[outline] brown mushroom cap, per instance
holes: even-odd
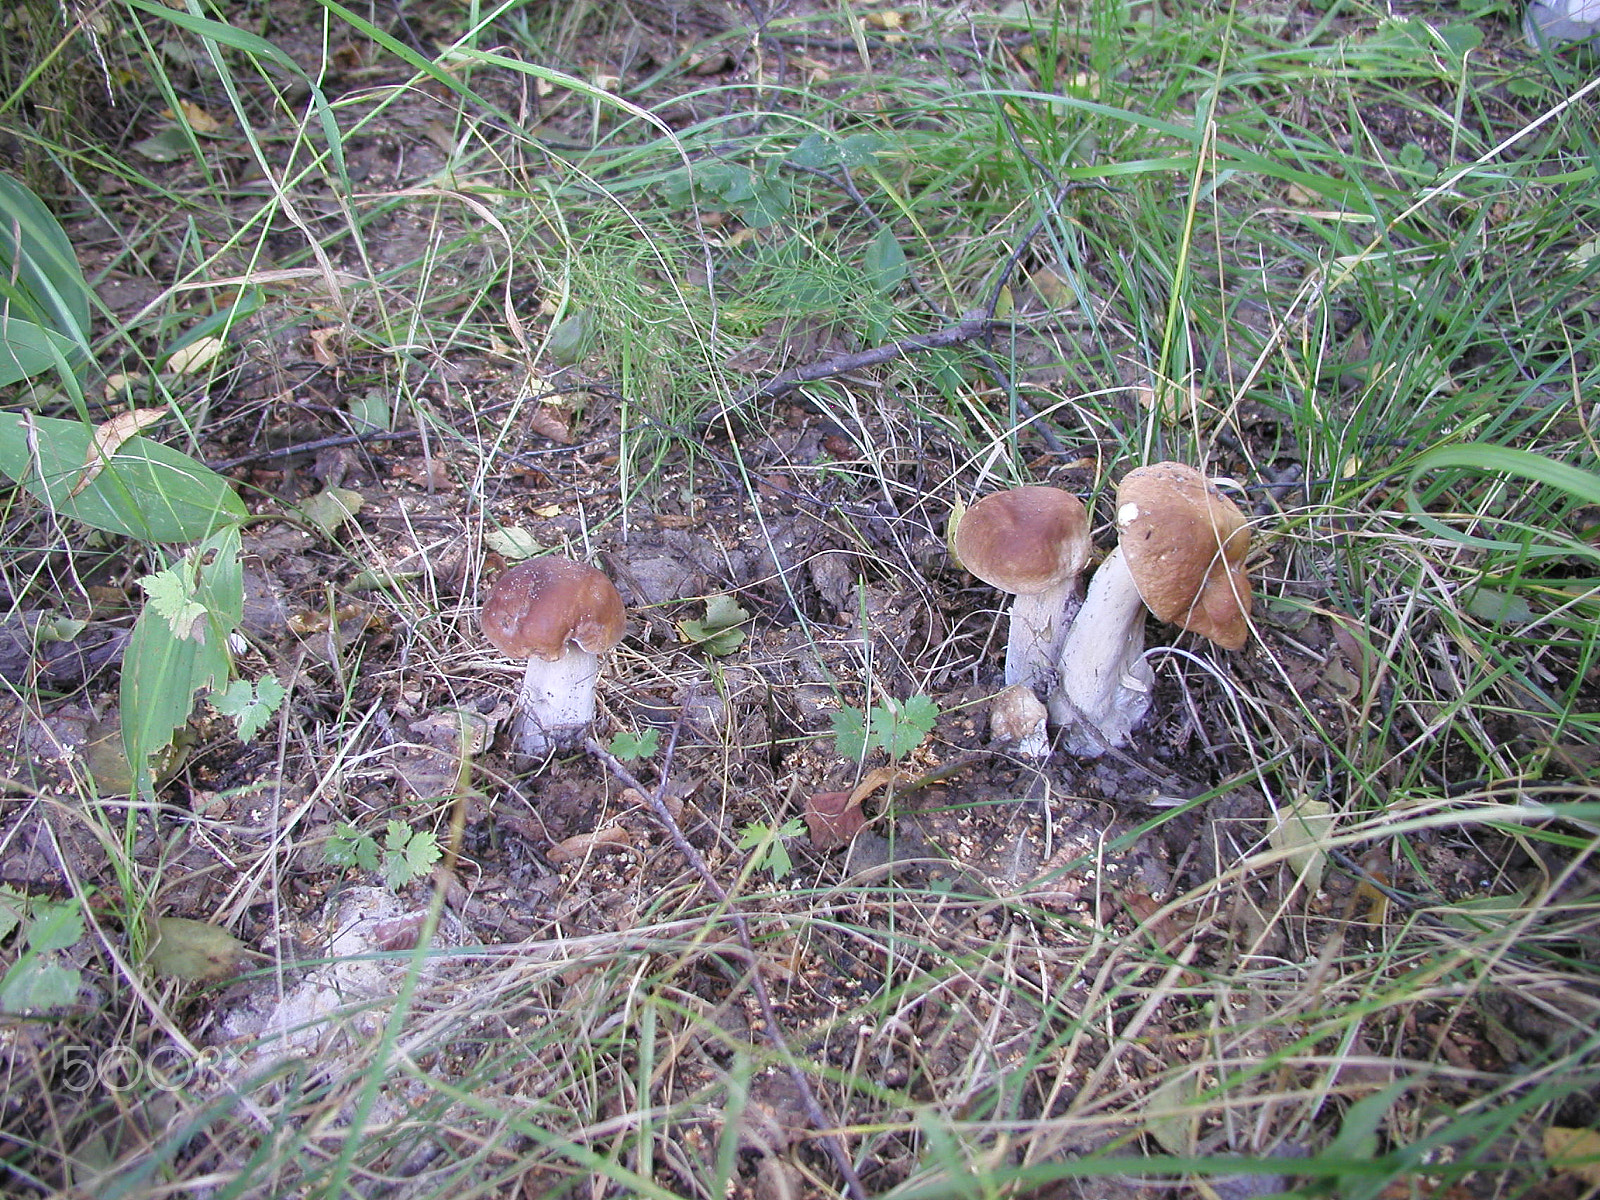
[[[1181,463],[1163,462],[1136,469],[1125,476],[1117,492],[1120,545],[1129,571],[1146,605],[1157,618],[1199,634],[1228,649],[1242,649],[1248,637],[1253,588],[1243,566],[1249,547],[1249,526],[1244,514],[1197,470]]]
[[[1047,591],[1082,573],[1087,561],[1090,545],[1088,513],[1074,494],[1053,487],[1031,485],[989,494],[976,501],[961,517],[951,541],[957,558],[971,574],[1004,592],[1027,595]]]
[[[571,643],[590,653],[600,654],[617,644],[625,629],[625,618],[621,598],[611,581],[596,568],[557,556],[527,560],[503,572],[493,585],[480,615],[480,625],[486,638],[501,652],[517,658],[538,658],[553,662],[563,657]]]

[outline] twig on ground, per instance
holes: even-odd
[[[888,362],[908,353],[949,347],[976,339],[985,333],[991,321],[990,316],[972,312],[954,324],[928,334],[915,335],[865,350],[837,355],[787,370],[764,383],[740,392],[725,406],[706,418],[714,423],[725,412],[736,409],[753,400],[780,397],[803,383],[814,382]]]
[[[307,442],[256,451],[230,459],[206,463],[212,470],[223,472],[249,464],[315,453],[320,450],[365,443],[405,440],[421,436],[421,429],[413,428],[403,430],[385,431],[377,430],[365,432],[332,436]]]
[[[703,856],[688,840],[664,800],[682,715],[690,705],[686,698],[663,757],[659,783],[654,789],[647,787],[592,737],[585,738],[585,749],[619,781],[646,798],[654,814],[681,855],[724,909],[750,964],[749,977],[769,1038],[781,1057],[806,1110],[807,1117],[818,1132],[824,1146],[840,1172],[851,1200],[867,1200],[867,1194],[839,1135],[829,1131],[839,1124],[828,1118],[785,1039],[759,968],[759,961],[747,921],[711,871]]]
[[[995,280],[984,308],[966,313],[956,322],[932,333],[916,335],[860,351],[836,355],[786,370],[764,383],[748,388],[700,418],[696,425],[714,425],[752,401],[779,397],[806,383],[815,382],[891,361],[910,353],[946,348],[970,342],[980,343],[974,349],[982,366],[1006,393],[1009,402],[1023,421],[1035,421],[1035,428],[1051,453],[1064,453],[1064,446],[1053,430],[1036,418],[1036,412],[1018,393],[1015,383],[994,357],[992,341],[998,305],[1005,288],[1023,254],[1051,216],[1057,213],[1061,199],[1076,184],[1060,184],[1045,213],[1039,217],[1012,249]],[[846,187],[860,206],[870,212],[845,171]],[[831,176],[815,171],[835,183]]]

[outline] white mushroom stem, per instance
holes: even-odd
[[[1044,592],[1015,595],[1010,613],[1004,676],[1005,685],[1024,684],[1037,692],[1048,693],[1054,688],[1057,661],[1062,643],[1079,603],[1079,580],[1075,577]]]
[[[1142,658],[1146,608],[1118,547],[1104,561],[1090,582],[1085,598],[1060,648],[1058,685],[1047,696],[1052,720],[1065,728],[1065,747],[1073,754],[1092,758],[1126,742],[1149,708],[1153,674]]]
[[[595,691],[600,665],[599,656],[570,643],[563,656],[553,662],[534,656],[529,659],[516,704],[517,715],[513,727],[518,753],[530,759],[543,758],[553,749],[566,747],[580,741],[594,720],[596,706]]]

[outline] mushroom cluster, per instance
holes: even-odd
[[[494,583],[482,609],[479,623],[485,636],[500,652],[528,662],[517,701],[513,729],[518,755],[534,760],[582,741],[595,716],[595,688],[602,656],[620,640],[626,626],[622,601],[612,582],[599,569],[564,558],[552,556],[525,561],[504,571]]]
[[[1083,595],[1078,577],[1088,553],[1087,516],[1082,517],[1082,549],[1057,553],[1062,564],[1076,561],[1070,579],[1058,577],[1019,596],[1012,609],[1005,682],[1043,688],[1050,721],[1062,728],[1064,745],[1074,755],[1093,756],[1124,744],[1148,711],[1153,677],[1143,657],[1145,611],[1229,649],[1241,649],[1248,637],[1252,590],[1243,564],[1250,544],[1246,517],[1198,471],[1181,463],[1163,462],[1129,471],[1117,491],[1118,546],[1106,557]],[[1003,590],[1019,591],[968,546],[991,547],[998,539],[1038,558],[1047,557],[1034,539],[1074,523],[1060,514],[1067,506],[1036,494],[1057,493],[1084,510],[1070,494],[1049,488],[1025,487],[983,497],[961,519],[951,540],[957,555],[972,573]],[[1049,746],[1041,723],[1018,742],[1019,753],[1043,757]],[[982,509],[987,514],[968,536],[967,523]],[[1046,574],[1036,567],[1033,580]]]

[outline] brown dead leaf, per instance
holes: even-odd
[[[636,789],[630,787],[623,789],[618,798],[627,804],[648,812],[652,810],[651,800]],[[668,813],[675,821],[681,819],[684,809],[684,801],[682,796],[675,791],[669,790],[661,796],[662,802]]]
[[[1565,1173],[1575,1175],[1589,1186],[1600,1186],[1600,1132],[1587,1129],[1553,1126],[1546,1128],[1543,1139],[1544,1152],[1552,1168]]]
[[[572,441],[569,425],[565,417],[557,410],[548,405],[539,405],[529,417],[529,427],[535,433],[561,445],[570,445]]]
[[[310,330],[309,335],[313,357],[320,365],[328,367],[337,367],[341,361],[342,341],[342,328],[337,325]]]
[[[617,847],[633,849],[632,833],[620,826],[613,825],[591,832],[572,836],[552,845],[546,852],[546,857],[552,864],[561,864],[582,859],[597,850],[606,847]]]
[[[396,478],[435,491],[455,490],[456,484],[446,463],[438,459],[416,459],[397,462],[391,468],[391,474]]]
[[[427,800],[452,794],[458,785],[461,775],[461,761],[454,746],[450,750],[438,749],[430,746],[398,745],[390,748],[389,757],[397,779],[418,800]]]
[[[214,134],[223,129],[225,123],[212,115],[206,109],[191,101],[181,99],[178,103],[183,120],[198,134]]]
[[[1363,689],[1373,673],[1372,631],[1365,623],[1350,614],[1334,609],[1324,607],[1323,611],[1329,619],[1334,640],[1349,672],[1353,673]]]
[[[127,440],[159,421],[167,415],[166,408],[144,408],[125,412],[98,426],[86,454],[81,474],[68,493],[69,498],[77,496],[97,477],[107,462]]]
[[[908,777],[897,768],[883,767],[867,773],[853,791],[812,794],[805,803],[804,814],[814,849],[822,850],[833,849],[848,843],[867,822],[860,810],[864,800],[881,787]]]
[[[1193,940],[1199,927],[1199,917],[1191,907],[1167,912],[1167,905],[1142,891],[1130,890],[1118,894],[1127,911],[1138,921],[1158,944],[1170,949],[1185,942]]]
[[[225,347],[225,342],[217,336],[204,336],[172,352],[166,362],[166,369],[179,375],[196,373],[208,366],[217,358]]]
[[[857,804],[851,805],[852,792],[846,791],[813,794],[806,801],[804,814],[813,846],[819,850],[829,850],[848,844],[866,822]]]
[[[1052,266],[1046,265],[1038,268],[1030,275],[1028,281],[1047,309],[1062,310],[1072,307],[1076,302],[1077,296],[1068,280]]]

